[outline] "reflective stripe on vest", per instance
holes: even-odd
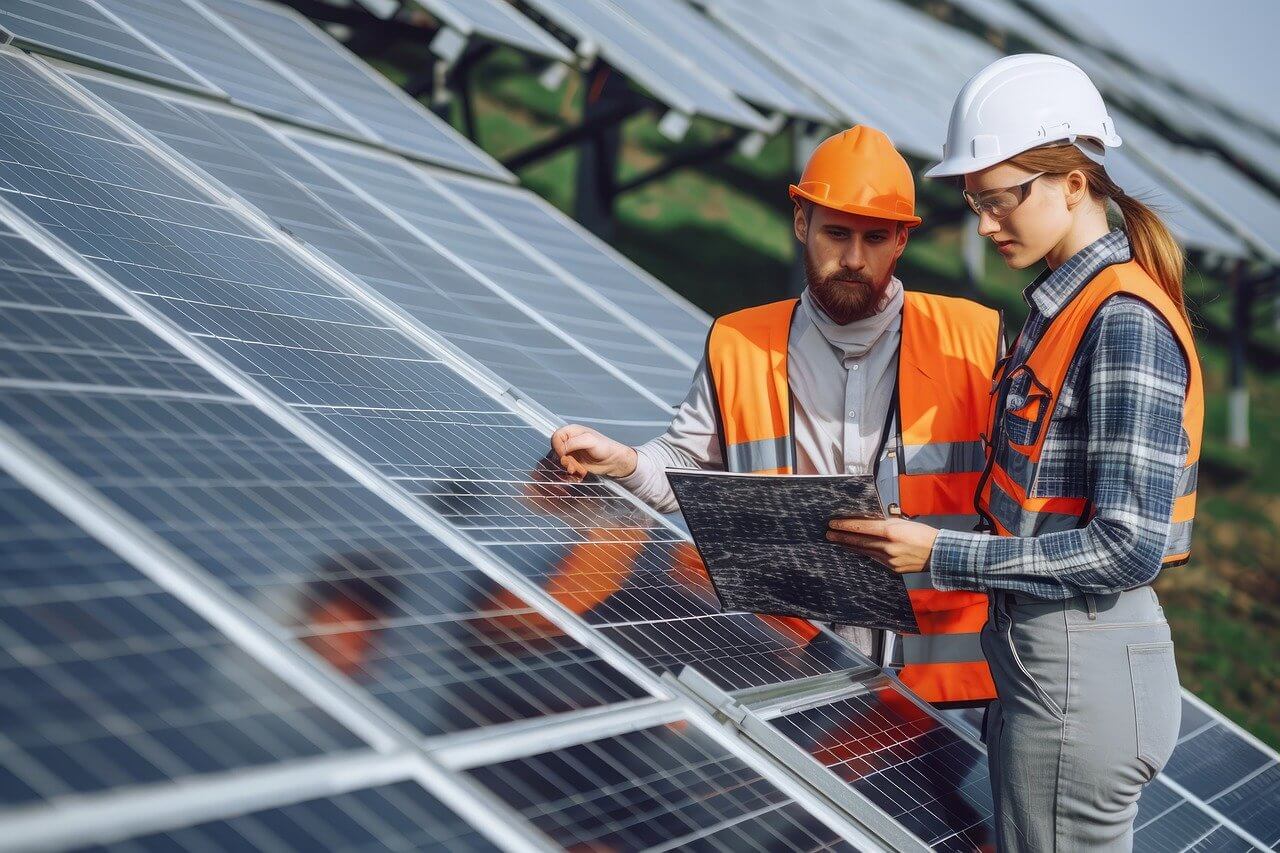
[[[1025,537],[1079,528],[1089,522],[1090,505],[1085,497],[1046,494],[1047,489],[1038,482],[1037,473],[1051,419],[1072,362],[1091,321],[1107,299],[1121,293],[1143,300],[1165,319],[1189,363],[1189,377],[1182,424],[1190,447],[1175,485],[1171,524],[1162,559],[1164,566],[1184,563],[1189,555],[1197,489],[1203,410],[1202,372],[1190,328],[1175,304],[1138,264],[1132,261],[1104,268],[1054,317],[1023,365],[1001,367],[995,379],[1001,386],[1014,371],[1028,373],[1034,390],[1026,399],[993,400],[988,413],[991,432],[996,438],[979,496],[979,505],[1000,535]],[[1010,441],[1008,428],[996,429],[998,419],[1020,418],[1019,425],[1027,427],[1019,436],[1032,435],[1029,443],[1016,445]]]
[[[885,508],[938,527],[972,531],[978,521],[973,499],[986,458],[980,436],[986,422],[987,402],[1000,336],[1000,315],[967,300],[910,292],[905,294],[898,368],[898,405],[876,469],[876,479]],[[793,473],[795,469],[792,403],[787,382],[787,346],[796,299],[738,311],[717,320],[708,336],[707,363],[717,407],[726,469],[734,472]],[[975,702],[995,698],[994,685],[977,640],[988,613],[985,594],[934,590],[924,572],[904,576],[922,634],[903,636],[905,664],[901,674],[902,681],[930,702]]]

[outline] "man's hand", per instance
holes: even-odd
[[[826,540],[838,543],[869,556],[900,574],[924,571],[939,530],[923,523],[902,519],[876,520],[872,519],[837,519],[830,520]]]
[[[551,437],[552,457],[557,459],[569,475],[580,479],[588,474],[594,474],[615,477],[627,476],[635,471],[637,455],[633,448],[612,439],[591,428],[578,425],[567,425],[556,430]]]

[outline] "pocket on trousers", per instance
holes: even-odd
[[[1181,720],[1181,698],[1172,640],[1148,643],[1127,644],[1127,649],[1133,692],[1136,734],[1136,756],[1150,767],[1154,775],[1162,770],[1175,747]]]

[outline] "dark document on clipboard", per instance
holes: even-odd
[[[670,468],[666,474],[724,609],[788,616],[910,633],[919,631],[902,576],[872,559],[824,539],[831,517],[884,518],[873,477],[849,475],[756,475]]]

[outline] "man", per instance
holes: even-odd
[[[552,454],[573,476],[609,475],[662,513],[678,508],[663,469],[670,467],[696,467],[760,473],[875,474],[887,514],[926,518],[935,526],[974,530],[977,519],[972,501],[984,460],[980,437],[986,418],[991,374],[1003,341],[999,315],[970,301],[905,291],[893,271],[907,244],[909,229],[922,222],[914,213],[915,189],[910,168],[882,131],[857,125],[822,142],[810,159],[799,184],[791,186],[795,236],[803,246],[807,286],[800,298],[738,311],[717,319],[690,391],[665,434],[635,449],[578,424],[563,427],[552,434]],[[977,639],[988,608],[983,594],[934,591],[925,572],[906,577],[922,634],[902,638],[903,680],[925,699],[940,704],[972,705],[995,697],[994,688]],[[889,644],[880,632],[848,627],[841,632],[866,653],[887,661]]]

